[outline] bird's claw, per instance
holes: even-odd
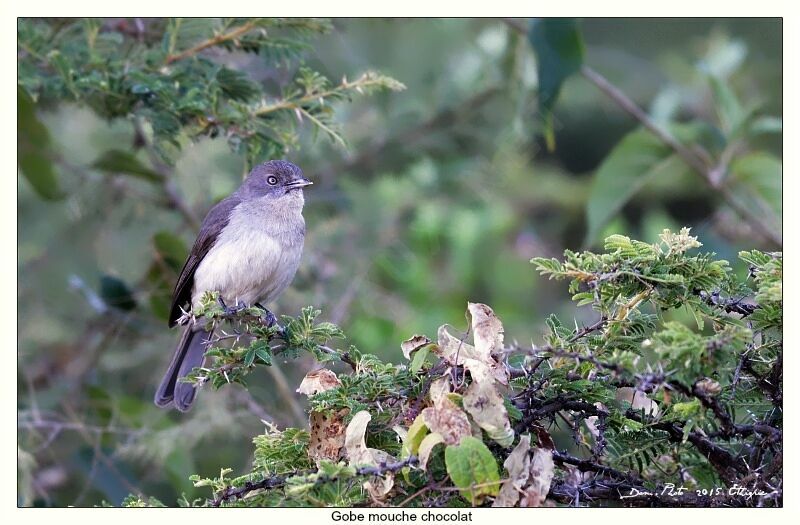
[[[244,303],[237,302],[235,306],[230,306],[232,307],[227,306],[222,297],[218,297],[218,301],[220,305],[223,309],[226,316],[234,316],[247,308],[247,305],[243,304]]]
[[[284,327],[278,324],[278,320],[274,313],[259,303],[257,303],[254,305],[264,311],[262,318],[263,323],[269,328],[272,327],[276,327],[276,333],[280,338],[285,339],[286,337],[286,331]]]

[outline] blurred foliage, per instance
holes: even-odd
[[[91,505],[104,499],[118,505],[128,493],[146,493],[168,503],[203,495],[186,477],[187,471],[210,475],[223,464],[243,472],[250,464],[240,453],[265,420],[282,427],[306,425],[302,401],[291,391],[315,360],[305,353],[290,365],[275,357],[271,368],[256,366],[248,378],[249,392],[237,387],[202,393],[192,414],[181,416],[153,408],[150,395],[175,341],[165,322],[169,297],[199,220],[212,204],[233,191],[252,162],[285,154],[316,182],[307,195],[305,257],[294,283],[272,310],[295,317],[310,303],[324,312],[319,320],[341,325],[349,343],[396,363],[398,343],[412,333],[433,333],[442,321],[460,319],[466,299],[493,305],[509,332],[528,342],[547,332],[546,314],[588,323],[592,312],[563,301],[559,289],[530,272],[529,258],[558,256],[565,249],[591,248],[611,233],[652,240],[664,229],[689,225],[720,258],[733,260],[740,250],[779,250],[779,243],[741,213],[756,214],[770,231],[781,232],[781,23],[778,19],[584,20],[573,24],[583,43],[582,63],[601,72],[655,121],[715,167],[713,183],[688,167],[584,77],[563,74],[551,117],[553,151],[545,149],[548,121],[539,110],[538,87],[544,70],[528,22],[483,20],[120,19],[20,19],[18,27],[18,122],[20,503],[26,505]],[[692,312],[674,310],[669,320],[694,323]],[[370,87],[386,87],[366,99],[358,95]],[[774,322],[776,312],[763,310],[764,322]]]

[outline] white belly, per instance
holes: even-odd
[[[231,305],[242,303],[249,305],[259,302],[265,305],[275,300],[290,284],[299,265],[302,251],[302,241],[298,244],[286,245],[259,229],[242,228],[235,231],[226,228],[195,271],[192,298],[193,305],[197,304],[205,291],[219,291],[226,304]]]

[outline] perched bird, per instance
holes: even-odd
[[[303,188],[311,184],[300,168],[287,161],[273,160],[255,167],[236,191],[213,207],[203,221],[197,238],[185,263],[174,289],[169,322],[170,327],[175,326],[183,314],[183,308],[197,307],[205,291],[218,291],[224,304],[242,306],[269,304],[285,290],[293,279],[300,262],[305,234],[305,223],[302,214],[304,203]],[[202,365],[210,336],[202,323],[188,323],[155,395],[155,404],[161,407],[175,406],[180,411],[189,411],[196,394],[195,386],[180,380],[194,368]],[[274,316],[267,311],[268,316],[274,323]]]

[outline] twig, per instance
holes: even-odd
[[[355,373],[358,369],[358,363],[354,361],[348,352],[340,352],[329,347],[325,345],[318,345],[318,348],[323,352],[327,354],[332,355],[351,367],[351,368]]]
[[[633,473],[625,473],[612,468],[592,461],[587,459],[575,457],[564,452],[553,450],[553,460],[560,463],[564,463],[572,465],[583,471],[589,471],[599,473],[612,478],[640,485],[644,485],[644,481]]]
[[[524,377],[531,374],[545,361],[554,357],[573,359],[579,362],[588,362],[594,365],[596,368],[609,370],[617,374],[621,374],[625,371],[622,366],[616,363],[604,362],[597,359],[594,355],[590,354],[586,355],[545,346],[546,347],[534,347],[530,349],[515,348],[508,351],[511,353],[518,352],[522,352],[530,354],[537,358],[534,364],[526,368],[517,368],[509,367],[509,375],[512,377]]]
[[[679,155],[684,161],[701,174],[706,175],[710,169],[703,160],[650,118],[636,103],[599,73],[587,65],[583,65],[580,70],[581,74],[636,120]]]
[[[196,54],[206,49],[230,40],[234,40],[239,37],[245,34],[256,27],[256,21],[251,20],[229,32],[221,34],[200,43],[185,51],[172,55],[168,55],[165,60],[165,65],[168,65],[176,61],[184,59]]]
[[[690,431],[687,437],[688,441],[708,460],[726,484],[730,486],[736,482],[737,473],[744,473],[748,470],[745,464],[726,450],[712,442],[709,438],[696,431]],[[672,442],[681,444],[684,440],[684,428],[679,424],[667,421],[649,422],[638,411],[630,409],[626,413],[626,417],[642,423],[648,424],[654,429],[667,431]]]
[[[235,399],[242,404],[254,415],[263,421],[271,423],[275,421],[275,418],[268,413],[256,400],[248,389],[237,389],[235,392]]]
[[[743,302],[744,298],[734,299],[732,298],[722,299],[718,290],[710,293],[703,290],[698,290],[694,293],[699,296],[706,304],[722,309],[727,313],[736,313],[744,317],[751,315],[756,310],[760,305]]]
[[[717,171],[725,164],[710,165],[697,153],[683,144],[667,131],[650,118],[648,114],[623,92],[590,66],[583,64],[580,69],[581,75],[594,85],[620,107],[671,149],[698,174],[711,189],[719,191],[729,206],[755,226],[763,236],[778,245],[782,245],[782,237],[757,213],[740,203],[729,187],[725,186]],[[527,28],[512,19],[503,19],[504,23],[517,32],[527,35]]]
[[[572,343],[584,337],[589,334],[599,330],[604,326],[608,319],[606,316],[601,316],[596,322],[590,325],[584,327],[576,331],[567,341],[567,343]]]
[[[345,78],[341,83],[334,87],[325,91],[313,93],[294,99],[282,99],[270,104],[263,105],[256,108],[253,112],[253,117],[261,117],[274,112],[282,110],[293,110],[297,109],[304,111],[303,106],[309,104],[317,102],[336,94],[341,91],[354,89],[357,90],[370,87],[383,85],[383,80],[379,77],[375,77],[365,74],[352,82],[348,82]]]
[[[767,239],[778,245],[782,245],[782,237],[759,215],[740,203],[729,187],[725,186],[721,179],[715,172],[715,167],[709,165],[693,151],[680,142],[671,134],[656,123],[636,103],[599,73],[584,63],[581,67],[581,74],[592,83],[618,105],[675,152],[680,158],[696,171],[711,189],[719,191],[729,206],[755,226]]]
[[[590,416],[607,416],[610,414],[605,410],[601,409],[590,403],[563,396],[557,396],[556,398],[547,400],[532,400],[539,405],[538,407],[528,406],[520,407],[524,410],[528,410],[528,413],[524,416],[522,420],[515,425],[515,432],[522,433],[538,420],[551,416],[563,410],[571,410],[578,411]]]
[[[243,498],[254,491],[281,487],[285,485],[289,478],[312,474],[314,471],[299,471],[288,474],[272,476],[256,482],[246,482],[242,487],[228,487],[219,492],[211,502],[211,507],[218,507],[224,502]],[[375,466],[362,466],[356,468],[356,476],[380,476],[398,471],[418,463],[418,458],[414,455],[392,463],[381,463]],[[337,481],[337,476],[329,476],[319,475],[314,483],[319,484]]]

